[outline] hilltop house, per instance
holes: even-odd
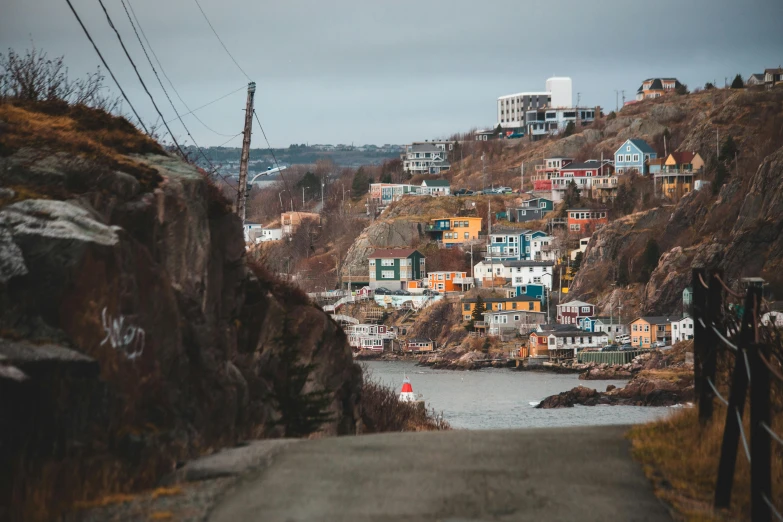
[[[589,160],[585,162],[570,163],[566,166],[562,167],[559,172],[552,176],[552,201],[557,202],[562,201],[571,181],[573,181],[578,189],[586,196],[585,190],[589,190],[592,186],[593,182],[593,178],[610,176],[614,171],[614,167],[610,161],[606,160],[602,162],[597,160]]]
[[[640,139],[629,139],[618,148],[614,155],[614,166],[618,174],[622,174],[634,170],[641,174],[647,174],[647,164],[649,160],[653,160],[657,158],[657,154],[653,148],[645,141]]]
[[[376,249],[369,256],[369,286],[373,289],[384,287],[392,290],[407,289],[410,283],[414,283],[425,276],[425,257],[416,249]]]
[[[447,248],[474,240],[478,240],[480,235],[482,223],[482,218],[478,217],[449,217],[432,219],[429,224],[425,226],[425,231],[430,234],[433,239],[441,243]]]
[[[424,195],[437,196],[447,196],[451,194],[449,181],[442,179],[435,179],[431,180],[423,180],[419,192]]]
[[[257,223],[249,222],[245,222],[244,227],[243,225],[245,242],[256,244],[261,242],[274,241],[282,239],[282,228],[279,227],[263,226]]]
[[[766,88],[770,89],[780,83],[783,83],[783,68],[779,67],[780,68],[765,69],[764,78],[764,83]]]
[[[415,174],[437,174],[450,169],[450,164],[447,157],[447,142],[434,143],[426,142],[418,142],[406,146],[405,151],[401,156],[403,163],[403,170],[408,173]],[[453,149],[453,144],[449,144],[451,149]]]
[[[686,152],[674,152],[667,157],[664,163],[662,171],[654,175],[655,182],[656,186],[660,186],[661,193],[664,197],[671,198],[677,198],[693,190],[693,180],[694,174],[703,171],[704,167],[704,161],[698,153]]]
[[[534,192],[547,191],[551,191],[552,187],[551,179],[559,172],[561,168],[573,162],[573,158],[559,157],[545,158],[543,164],[535,165],[535,174],[532,179]]]
[[[530,259],[531,249],[531,243],[533,239],[548,235],[542,231],[533,231],[525,229],[497,228],[489,235],[489,246],[485,261],[490,260],[521,260]]]
[[[645,316],[635,319],[630,325],[631,344],[636,347],[643,348],[651,348],[654,342],[662,342],[666,344],[670,343],[672,339],[672,323],[681,319],[679,317],[659,316]]]
[[[537,299],[522,295],[513,297],[494,297],[482,298],[486,311],[522,311],[541,312],[541,302]],[[477,298],[464,298],[460,301],[462,309],[462,316],[464,321],[470,321],[472,317],[472,313],[476,306]]]
[[[450,292],[463,292],[469,289],[473,286],[473,278],[467,276],[467,272],[445,271],[439,271],[428,273],[428,287],[433,290],[441,293]]]
[[[380,208],[384,208],[393,202],[399,200],[406,195],[419,195],[421,187],[416,185],[408,184],[374,183],[370,185],[369,196],[369,203],[378,205]]]
[[[510,213],[510,220],[513,222],[523,222],[542,219],[547,213],[553,211],[554,207],[554,203],[551,199],[543,198],[534,198],[522,202],[521,208],[512,209]]]
[[[755,73],[750,75],[749,74],[746,84],[747,87],[751,87],[764,85],[764,79],[765,75],[762,73]]]
[[[584,235],[590,235],[601,226],[608,223],[608,210],[604,208],[600,209],[576,208],[567,210],[568,218],[568,231],[579,232]]]
[[[674,92],[682,84],[675,78],[652,78],[644,80],[644,81],[637,91],[636,100],[639,101],[650,98],[656,98],[668,93]]]
[[[579,326],[580,319],[595,316],[595,305],[577,300],[557,305],[557,314],[556,319],[558,324],[572,325]]]

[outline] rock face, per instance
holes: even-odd
[[[674,382],[663,378],[638,377],[633,380],[624,388],[613,388],[607,387],[606,393],[582,386],[577,387],[565,392],[545,398],[535,407],[545,409],[572,407],[578,404],[584,406],[607,405],[660,406],[670,406],[694,400],[692,378],[688,379],[686,373],[682,379]]]
[[[376,248],[408,248],[412,244],[417,243],[423,231],[423,223],[398,219],[376,221],[363,231],[361,235],[356,239],[347,253],[344,265],[345,269],[352,275],[366,276],[369,270],[368,257]]]
[[[127,156],[122,160],[160,176],[154,184],[135,175],[80,161],[77,174],[88,178],[88,189],[76,192],[67,188],[74,164],[57,172],[66,161],[43,151],[33,161],[20,152],[5,158],[0,183],[15,188],[44,175],[57,197],[22,197],[9,189],[0,194],[0,426],[0,506],[14,505],[32,518],[47,518],[58,509],[57,503],[122,490],[152,486],[157,477],[173,470],[177,462],[247,438],[294,436],[309,397],[319,397],[318,411],[328,420],[319,430],[327,434],[354,434],[359,418],[361,376],[341,329],[302,294],[245,263],[241,224],[199,171],[175,158],[163,155]],[[0,509],[0,519],[19,515]]]

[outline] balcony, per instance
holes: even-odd
[[[487,327],[487,323],[484,321],[475,321],[473,324],[475,328],[485,328]]]
[[[462,284],[460,285],[469,284],[473,284],[474,282],[474,278],[470,277],[464,277],[458,276],[453,278],[453,280],[452,280],[454,284]]]
[[[451,231],[450,224],[440,225],[435,225],[429,224],[425,226],[425,231],[428,232],[434,232]]]

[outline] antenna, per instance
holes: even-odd
[[[615,89],[614,91],[616,95],[616,112],[620,111],[619,110],[619,91]]]
[[[624,106],[625,104],[625,90],[623,90],[621,91],[622,95],[622,100]]]

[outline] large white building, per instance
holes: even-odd
[[[546,91],[530,92],[523,92],[502,96],[497,99],[497,122],[501,127],[510,129],[526,127],[526,116],[529,111],[546,108],[568,108],[573,106],[572,97],[572,79],[567,77],[553,77],[546,80]]]

